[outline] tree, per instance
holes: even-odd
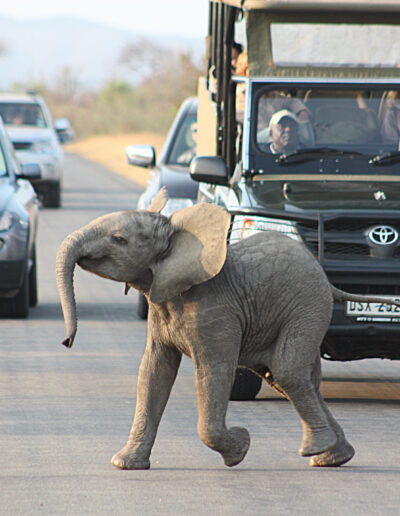
[[[190,52],[160,46],[151,41],[143,40],[126,46],[121,55],[119,62],[124,64],[136,73],[137,80],[134,90],[134,97],[135,103],[140,109],[140,119],[143,129],[166,131],[178,107],[185,98],[196,94],[198,78],[203,70],[202,63],[196,63]]]

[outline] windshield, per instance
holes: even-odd
[[[0,114],[5,124],[17,126],[21,125],[28,126],[32,126],[40,128],[45,128],[47,125],[41,109],[38,104],[28,103],[11,102],[7,103],[0,103]]]
[[[184,117],[175,134],[168,160],[168,164],[176,164],[188,166],[196,153],[197,133],[197,116],[194,114],[189,114]]]
[[[349,151],[365,154],[370,156],[399,150],[400,122],[400,90],[365,87],[323,87],[319,85],[311,87],[271,88],[263,88],[256,96],[256,142],[259,150],[265,153],[286,155],[306,149],[327,148],[342,151]]]

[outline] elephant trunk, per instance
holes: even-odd
[[[72,347],[77,329],[77,319],[76,304],[74,292],[73,277],[75,265],[81,256],[84,242],[87,241],[87,237],[82,230],[77,230],[66,238],[62,243],[57,254],[56,263],[56,269],[57,283],[67,332],[66,337],[62,344],[69,348]]]

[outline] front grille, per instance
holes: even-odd
[[[400,285],[384,285],[363,283],[353,284],[342,284],[333,282],[335,286],[339,289],[347,292],[352,294],[367,295],[377,295],[400,296]]]
[[[31,148],[32,144],[31,142],[13,142],[13,146],[15,150],[26,150]]]
[[[335,243],[325,242],[325,255],[331,255],[354,256],[358,257],[365,256],[370,256],[370,250],[368,246],[359,244],[339,243]]]
[[[339,216],[333,219],[316,221],[298,221],[297,226],[298,230],[307,246],[313,254],[317,256],[322,255],[326,259],[338,259],[357,258],[365,260],[371,258],[400,259],[400,240],[395,244],[391,246],[378,246],[374,244],[369,240],[368,235],[369,229],[375,226],[386,225],[396,229],[400,235],[400,220],[383,220],[375,217],[361,218]]]

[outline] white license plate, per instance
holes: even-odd
[[[348,316],[374,318],[374,319],[379,318],[387,319],[388,318],[400,318],[400,307],[394,305],[383,303],[371,303],[347,301],[346,308],[346,313]],[[398,301],[398,298],[395,299]]]

